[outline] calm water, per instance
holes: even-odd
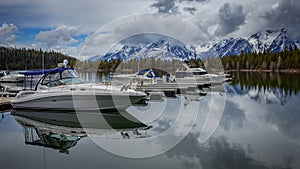
[[[300,81],[299,74],[276,74],[240,73],[233,75],[234,79],[231,84],[226,84],[212,88],[206,96],[182,95],[175,98],[163,98],[163,101],[150,101],[147,105],[133,106],[123,112],[105,112],[100,117],[98,112],[70,112],[28,111],[3,111],[3,116],[0,121],[0,162],[1,168],[12,169],[30,168],[35,169],[45,168],[49,169],[116,168],[172,168],[235,169],[259,168],[267,169],[300,168],[300,112],[298,106],[300,102]],[[224,87],[225,91],[219,90]],[[89,75],[92,78],[100,79]]]

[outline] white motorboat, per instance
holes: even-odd
[[[15,71],[4,71],[0,73],[1,74],[0,81],[1,82],[6,82],[19,83],[24,82],[25,78],[24,74],[21,74],[21,72]]]
[[[185,69],[177,69],[175,75],[175,81],[179,83],[200,83],[204,81],[219,82],[221,83],[225,81],[226,79],[226,74],[218,73],[220,74],[213,74],[209,73],[204,69],[201,67],[191,67],[189,66],[185,63],[183,63],[183,67],[184,65]]]
[[[121,86],[117,86],[98,84],[84,82],[78,75],[74,69],[68,68],[58,68],[54,69],[37,71],[28,71],[24,72],[25,76],[30,76],[43,74],[43,75],[36,84],[33,90],[26,90],[19,92],[12,102],[13,109],[35,109],[58,110],[94,110],[117,109],[125,109],[134,104],[142,100],[147,95],[144,93],[129,89],[125,90]]]
[[[163,80],[167,81],[167,79],[170,75],[166,72],[162,71],[158,69],[154,69],[148,68],[150,69],[144,69],[133,74],[115,74],[111,75],[111,77],[113,81],[114,82],[118,81],[122,83],[130,81],[136,81],[140,83],[147,84],[156,84],[158,80],[159,81],[163,81]],[[160,76],[156,74],[159,73],[160,75]]]

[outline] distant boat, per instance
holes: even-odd
[[[94,110],[117,109],[125,109],[134,104],[142,100],[147,94],[130,89],[125,90],[120,86],[104,85],[102,84],[88,83],[80,79],[76,71],[71,68],[66,68],[57,68],[48,70],[34,71],[27,71],[23,73],[26,76],[43,75],[34,86],[33,90],[20,91],[12,102],[13,109],[33,109],[56,110]]]
[[[227,75],[225,74],[220,73],[218,74],[211,74],[207,72],[204,68],[200,67],[192,67],[188,65],[185,63],[183,63],[183,67],[184,65],[185,69],[177,69],[175,73],[175,81],[179,83],[200,83],[204,81],[219,82],[221,83],[225,81]]]
[[[8,83],[6,82],[19,83],[24,82],[25,78],[24,74],[21,74],[24,72],[16,71],[7,71],[9,70],[0,72],[0,82]]]
[[[132,80],[144,83],[145,84],[153,84],[157,83],[158,80],[163,80],[164,77],[166,81],[169,76],[170,76],[167,72],[157,69],[147,68],[149,69],[144,69],[140,71],[133,74],[115,74],[111,75],[111,77],[113,80],[122,81],[120,82],[128,81],[132,81]]]

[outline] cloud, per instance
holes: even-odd
[[[197,3],[201,3],[206,2],[211,0],[154,0],[157,1],[150,6],[156,9],[158,13],[164,13],[175,14],[179,14],[182,12],[186,11],[193,15],[197,10],[198,9],[193,6]],[[183,9],[183,11],[180,11],[179,7]],[[191,6],[192,4],[192,8]]]
[[[84,33],[88,33],[92,32],[96,29],[105,24],[117,18],[125,16],[129,14],[140,12],[149,12],[149,7],[153,1],[135,0],[126,1],[122,0],[117,0],[113,1],[109,0],[90,0],[87,2],[80,0],[52,0],[50,1],[38,0],[16,1],[6,0],[2,0],[0,3],[0,17],[1,22],[14,23],[20,28],[36,28],[34,27],[50,28],[57,27],[61,25],[71,26],[74,25],[85,25],[80,31]]]
[[[83,58],[92,56],[101,55],[109,51],[113,46],[130,37],[137,35],[144,34],[153,35],[157,34],[167,36],[175,39],[180,41],[185,44],[197,44],[201,42],[208,41],[207,37],[196,27],[188,22],[177,17],[173,15],[163,14],[151,14],[142,14],[132,15],[113,22],[103,27],[99,30],[93,35],[91,35],[82,48],[82,50],[79,57]],[[145,40],[150,41],[148,40],[156,39],[155,36],[144,36],[148,39],[140,39],[141,41]]]
[[[213,41],[229,37],[242,37],[246,38],[255,33],[261,31],[268,29],[279,29],[285,27],[292,36],[300,39],[300,26],[299,15],[300,1],[294,0],[254,0],[250,1],[228,0],[227,6],[219,0],[134,0],[126,1],[118,0],[114,1],[108,0],[92,0],[88,2],[77,0],[60,0],[42,1],[38,0],[18,1],[13,1],[5,0],[0,2],[0,9],[1,23],[14,23],[19,29],[5,38],[1,35],[0,42],[5,44],[14,43],[14,45],[30,45],[38,42],[47,46],[63,45],[72,43],[71,41],[78,38],[73,36],[70,41],[62,39],[58,40],[54,38],[44,35],[50,33],[40,33],[34,42],[37,32],[51,29],[51,32],[62,25],[69,27],[76,25],[82,25],[76,34],[90,34],[106,24],[108,24],[118,18],[138,13],[171,13],[185,20],[194,24]],[[150,20],[148,25],[145,20],[142,24],[152,27],[159,27],[159,25],[152,25]],[[29,33],[21,30],[27,30],[32,29],[38,30]],[[177,29],[171,26],[166,29]]]
[[[193,7],[185,7],[184,10],[189,12],[190,14],[194,15],[197,10],[197,8]]]
[[[39,43],[45,44],[47,48],[49,48],[58,45],[66,45],[71,44],[77,42],[77,40],[72,37],[77,34],[79,30],[79,28],[74,26],[70,27],[64,26],[60,26],[55,29],[48,31],[41,31],[35,38],[35,40]]]
[[[178,13],[178,8],[175,4],[175,2],[178,0],[155,0],[157,1],[150,6],[153,7],[157,9],[159,13]]]
[[[265,27],[274,29],[287,28],[290,35],[291,36],[298,40],[300,39],[300,31],[299,33],[300,27],[300,1],[296,0],[282,0],[274,4],[269,11],[265,12],[265,13],[262,17],[266,23]]]
[[[183,1],[192,2],[206,2],[211,0],[179,0],[179,2],[185,2]]]
[[[220,36],[226,36],[226,35],[235,31],[239,29],[239,26],[243,25],[245,23],[246,15],[243,10],[243,6],[233,3],[225,3],[224,5],[219,8],[219,12],[218,16],[219,20],[219,24],[215,32],[215,35]]]
[[[16,37],[15,32],[17,31],[17,27],[13,24],[11,24],[3,23],[1,27],[0,28],[0,45],[8,45],[14,43],[15,37]]]

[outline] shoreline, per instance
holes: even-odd
[[[226,72],[259,72],[270,73],[274,72],[275,73],[300,73],[300,69],[292,69],[276,70],[278,69],[274,70],[271,70],[267,69],[269,70],[253,69],[243,69],[237,70],[239,69],[236,69],[232,70],[223,70]]]

